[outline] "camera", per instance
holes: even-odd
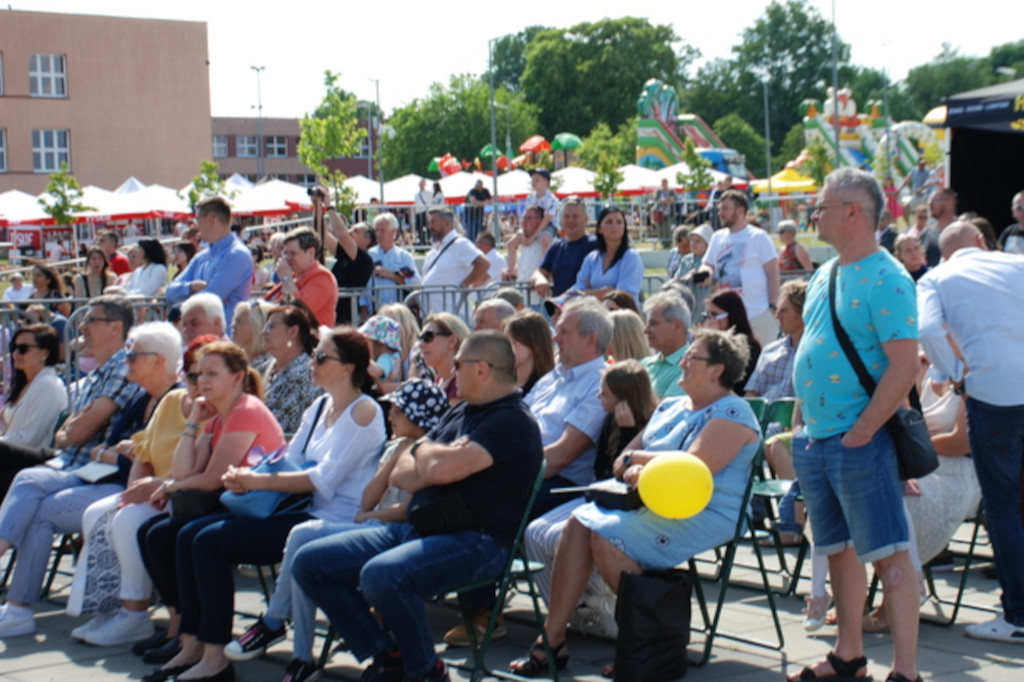
[[[311,198],[318,197],[322,200],[326,199],[324,192],[319,188],[314,186],[307,189],[307,195]]]

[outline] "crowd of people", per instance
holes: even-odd
[[[614,637],[616,595],[627,576],[674,568],[732,538],[763,431],[749,399],[797,399],[792,428],[769,425],[765,457],[780,478],[795,481],[774,522],[776,543],[813,542],[816,558],[805,628],[820,628],[833,601],[839,636],[832,654],[791,679],[852,679],[866,673],[862,629],[889,629],[894,637],[893,682],[919,680],[916,656],[920,571],[939,556],[962,521],[984,504],[1005,612],[992,621],[967,627],[970,637],[1024,642],[1024,528],[1021,521],[1023,364],[1013,360],[1021,326],[1012,321],[1024,259],[991,250],[983,230],[966,218],[948,220],[951,189],[933,192],[935,224],[912,227],[893,241],[894,257],[880,244],[886,197],[870,174],[846,169],[828,176],[813,213],[821,238],[839,253],[805,279],[791,276],[816,268],[787,224],[779,253],[765,231],[747,221],[748,197],[734,190],[721,191],[715,213],[720,225],[682,226],[673,232],[667,284],[642,301],[643,262],[630,242],[623,210],[605,206],[589,235],[585,207],[577,198],[555,204],[545,172],[534,173],[534,193],[498,278],[521,287],[492,290],[466,320],[444,291],[409,297],[419,285],[483,286],[494,273],[486,230],[461,235],[450,211],[423,191],[422,228],[435,240],[421,267],[397,242],[398,221],[388,212],[349,227],[321,187],[313,200],[327,220],[324,234],[300,227],[269,240],[274,267],[257,278],[260,259],[233,233],[230,206],[218,197],[196,205],[197,227],[170,254],[145,238],[120,255],[115,236],[104,233],[71,283],[84,309],[70,319],[63,278],[42,262],[33,268],[33,298],[46,300],[45,320],[20,326],[10,337],[12,371],[0,417],[0,555],[17,550],[0,615],[0,639],[32,633],[54,535],[78,532],[84,541],[68,601],[68,614],[84,618],[71,637],[98,646],[127,645],[155,667],[143,680],[234,680],[237,666],[294,632],[286,682],[312,680],[315,612],[321,608],[358,660],[370,660],[364,680],[446,680],[422,603],[461,586],[497,578],[523,517],[527,553],[546,565],[537,582],[548,607],[545,635],[508,667],[527,677],[568,666],[567,624],[589,620]],[[584,499],[581,489],[609,478],[634,486],[644,468],[660,456],[682,450],[704,460],[714,479],[708,507],[686,520],[667,519],[642,509],[610,509]],[[921,480],[901,482],[886,422],[917,385],[941,466]],[[233,566],[279,564],[276,585],[263,617],[237,637],[233,620]],[[486,588],[473,594],[474,617],[442,635],[449,647],[468,646],[503,607]],[[173,312],[167,320],[137,324],[133,296],[153,297],[162,289]],[[882,607],[864,615],[865,563],[873,563],[886,593]],[[66,388],[55,367],[66,359],[80,367],[82,377]],[[154,591],[170,615],[166,629],[155,629],[150,606]],[[848,353],[858,353],[878,387],[862,385]],[[528,287],[544,302],[532,309],[521,294]],[[929,265],[925,245],[934,241],[941,259]],[[1024,216],[1021,193],[1014,198],[1014,217]],[[508,634],[498,613],[494,637]],[[259,513],[248,504],[272,499]]]

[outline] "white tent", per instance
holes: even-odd
[[[475,185],[478,180],[483,182],[485,187],[493,187],[493,181],[491,176],[478,172],[459,172],[442,179],[440,183],[447,202],[452,203],[462,203],[464,198]]]
[[[241,192],[230,200],[233,214],[241,216],[266,215],[282,215],[294,212],[298,210],[310,210],[312,206],[305,187],[279,180],[274,179],[263,182]]]
[[[640,194],[654,192],[660,185],[660,179],[656,171],[641,167],[635,164],[628,164],[617,169],[625,177],[618,187],[618,192],[624,194]]]
[[[0,194],[0,224],[8,225],[37,224],[49,220],[49,216],[43,210],[36,197],[19,190],[10,190]]]
[[[529,194],[532,190],[530,173],[521,169],[516,169],[499,175],[497,184],[498,196],[505,198],[522,198]],[[485,186],[490,190],[493,190],[493,182],[485,182]]]
[[[145,188],[147,186],[132,175],[113,192],[117,194],[131,194],[139,191]]]
[[[668,178],[670,187],[678,189],[680,187],[676,180],[677,173],[690,173],[689,165],[684,162],[681,162],[655,171],[658,178],[659,186],[662,178]],[[716,183],[728,177],[728,174],[714,169],[708,170],[713,180],[711,182]],[[734,186],[739,187],[745,186],[747,182],[746,179],[734,178]]]
[[[352,190],[356,196],[355,200],[357,204],[365,204],[369,203],[371,198],[380,198],[380,183],[362,175],[350,176],[345,180],[344,185]]]
[[[389,205],[402,204],[414,204],[415,195],[419,192],[419,182],[424,178],[415,174],[408,174],[384,183],[384,203]],[[427,189],[431,190],[433,182],[427,179]]]
[[[590,170],[583,168],[570,166],[556,171],[552,175],[553,184],[560,180],[561,184],[556,191],[556,195],[560,197],[575,195],[582,197],[593,197],[598,195],[593,186],[593,181],[597,174]]]

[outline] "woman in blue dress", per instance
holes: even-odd
[[[644,508],[628,511],[607,509],[588,502],[574,511],[556,553],[548,615],[545,626],[558,669],[567,666],[566,627],[595,567],[609,586],[617,594],[621,572],[639,574],[648,569],[661,570],[678,566],[696,554],[710,549],[732,538],[760,435],[757,419],[745,400],[732,393],[732,387],[743,372],[750,352],[745,338],[732,332],[700,329],[681,363],[682,373],[680,383],[687,396],[663,400],[645,427],[613,463],[614,476],[634,486],[644,466],[661,454],[682,451],[696,455],[706,463],[714,476],[714,491],[708,506],[695,516],[680,520],[664,518]],[[510,671],[532,677],[547,671],[544,649],[538,641],[526,656],[511,663]]]
[[[598,217],[596,230],[597,248],[586,256],[580,268],[573,288],[602,300],[607,293],[616,290],[623,290],[632,295],[639,305],[644,268],[642,260],[638,252],[630,246],[625,214],[618,206],[610,205],[603,208]]]

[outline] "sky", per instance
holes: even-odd
[[[248,117],[256,115],[257,85],[253,65],[266,67],[260,74],[264,117],[301,117],[315,107],[322,97],[324,70],[342,73],[339,85],[362,99],[377,99],[375,79],[385,113],[426,95],[432,82],[447,83],[451,74],[481,74],[487,69],[488,41],[534,24],[566,28],[580,22],[640,15],[657,24],[671,24],[681,40],[700,49],[703,60],[729,57],[742,32],[765,12],[767,0],[736,0],[717,5],[692,0],[651,2],[647,6],[612,0],[590,0],[584,4],[529,0],[494,2],[440,2],[307,0],[295,3],[231,3],[220,0],[177,0],[163,4],[130,0],[14,0],[3,4],[17,10],[81,13],[84,4],[90,14],[207,22],[208,32],[212,116]],[[968,56],[986,56],[992,46],[1020,39],[1019,23],[1005,16],[1006,1],[972,0],[969,11],[947,12],[937,3],[915,3],[890,0],[835,0],[835,18],[841,39],[852,46],[852,64],[887,69],[894,82],[940,53],[946,41]],[[833,17],[833,0],[808,0],[827,20]],[[1007,21],[992,21],[1002,15]]]

